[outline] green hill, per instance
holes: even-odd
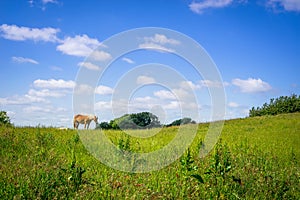
[[[0,199],[59,199],[63,198],[76,199],[203,199],[300,199],[300,113],[272,116],[256,117],[241,119],[229,120],[225,122],[221,136],[218,143],[206,158],[199,158],[199,150],[210,124],[185,125],[185,132],[198,127],[197,134],[190,147],[180,158],[170,165],[160,170],[147,173],[130,173],[117,171],[101,163],[90,154],[82,143],[76,130],[61,130],[54,128],[21,128],[0,126]],[[166,127],[162,129],[131,130],[130,135],[141,136],[140,138],[128,136],[120,130],[108,130],[104,131],[106,137],[119,148],[121,152],[150,152],[160,149],[169,143],[176,135],[179,127]],[[87,135],[99,134],[98,130],[86,131]]]

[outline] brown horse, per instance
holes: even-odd
[[[98,117],[94,115],[84,115],[78,114],[74,116],[73,125],[74,125],[74,129],[78,129],[79,124],[84,124],[84,129],[88,129],[90,124],[93,119],[97,125],[98,123]]]

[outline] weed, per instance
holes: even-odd
[[[220,140],[213,151],[203,158],[198,157],[199,150],[202,146],[201,142],[208,130],[209,124],[200,124],[194,142],[179,159],[170,165],[158,171],[137,174],[121,172],[110,168],[97,161],[84,147],[76,131],[70,130],[63,131],[53,128],[35,128],[25,127],[21,128],[0,126],[0,199],[300,199],[300,169],[299,165],[300,155],[300,113],[267,117],[240,119],[226,121]],[[162,129],[154,135],[155,129],[147,130],[138,130],[133,134],[143,134],[144,138],[129,137],[119,130],[104,130],[104,134],[114,142],[125,161],[132,167],[132,172],[139,168],[144,161],[132,156],[134,151],[141,152],[151,152],[162,148],[172,140],[176,134],[176,126]],[[153,137],[146,138],[146,134],[152,134]],[[91,140],[97,144],[98,140]]]

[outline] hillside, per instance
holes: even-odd
[[[20,128],[0,126],[0,199],[53,199],[58,198],[83,199],[106,199],[110,198],[121,199],[209,199],[300,199],[300,113],[272,116],[256,117],[241,119],[229,120],[225,122],[220,140],[215,149],[205,158],[199,158],[198,152],[210,124],[185,125],[187,131],[198,126],[197,134],[191,146],[180,159],[160,170],[147,173],[133,173],[121,172],[110,168],[96,160],[85,148],[75,130],[61,130],[54,128]],[[176,135],[179,127],[169,127],[164,129],[132,130],[129,135],[142,135],[143,138],[127,137],[124,132],[117,130],[108,130],[104,132],[107,137],[124,152],[150,152],[160,149],[169,143]],[[86,132],[92,134],[97,134],[98,130]]]

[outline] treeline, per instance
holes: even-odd
[[[263,104],[263,106],[261,107],[256,107],[258,108],[252,107],[252,108],[249,112],[249,117],[261,116],[266,115],[275,115],[279,114],[288,113],[300,112],[300,95],[298,96],[295,94],[290,95],[292,96],[280,96],[279,98],[273,99],[275,98],[270,99],[270,102],[268,103]]]
[[[112,129],[116,130],[123,129],[145,129],[161,127],[165,126],[169,127],[170,126],[176,126],[184,124],[197,123],[190,118],[185,118],[173,121],[173,122],[167,125],[165,125],[161,124],[157,116],[149,112],[140,112],[142,113],[138,113],[126,114],[118,118],[114,119],[109,122],[103,122],[99,123],[96,127],[96,129]]]

